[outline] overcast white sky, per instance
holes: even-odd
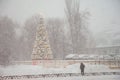
[[[2,15],[2,16],[6,15],[12,18],[13,20],[23,24],[25,20],[29,18],[31,16],[35,14],[37,14],[41,12],[47,17],[45,18],[52,17],[57,17],[61,18],[65,16],[64,13],[65,5],[64,0],[0,0],[0,15]],[[120,0],[80,0],[80,8],[81,10],[85,10],[85,9],[90,12],[91,15],[89,19],[89,26],[88,26],[93,33],[94,34],[96,34],[103,31],[104,32],[115,32],[120,29]]]

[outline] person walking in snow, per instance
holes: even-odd
[[[81,73],[81,75],[84,75],[84,70],[85,66],[82,62],[80,65]]]

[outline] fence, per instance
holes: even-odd
[[[0,80],[11,80],[16,79],[14,80],[18,79],[22,79],[20,80],[25,79],[29,79],[42,78],[56,77],[65,77],[78,76],[83,76],[79,73],[59,73],[57,74],[46,74],[32,75],[21,75],[7,76],[0,76]],[[85,76],[95,76],[100,75],[98,76],[103,75],[120,75],[120,72],[101,72],[97,73],[99,72],[95,72],[93,73],[85,73],[84,77]]]
[[[76,64],[74,63],[79,63],[83,62],[84,63],[97,64],[102,64],[107,65],[111,68],[120,68],[120,60],[35,60],[31,61],[16,61],[12,63],[15,64],[23,64],[27,65],[25,64],[30,65],[38,65],[49,68],[50,67],[58,68],[59,67],[66,67],[67,65]]]

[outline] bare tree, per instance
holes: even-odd
[[[11,60],[11,56],[14,54],[12,54],[14,51],[14,45],[13,47],[14,43],[14,38],[15,40],[14,33],[15,35],[14,30],[15,25],[11,19],[7,17],[0,17],[0,65],[8,65]]]
[[[49,34],[50,43],[52,48],[53,54],[55,59],[63,59],[64,57],[65,52],[64,51],[65,47],[63,46],[65,46],[64,41],[64,35],[65,37],[64,33],[64,29],[63,31],[64,27],[64,21],[60,19],[56,18],[50,18],[52,19],[48,19],[46,24],[47,26],[47,30]]]
[[[86,28],[87,21],[86,21],[88,17],[89,12],[80,12],[80,8],[79,10],[80,6],[80,0],[65,0],[66,6],[65,12],[67,21],[68,21],[68,24],[70,29],[71,37],[72,45],[73,51],[72,49],[73,52],[71,53],[79,53],[79,50],[82,48],[86,48],[87,44],[87,38],[88,40],[87,36],[89,33],[87,26]]]
[[[26,20],[24,27],[23,34],[24,32],[23,36],[24,40],[24,45],[23,43],[24,47],[25,50],[24,50],[26,53],[26,57],[29,59],[31,59],[32,49],[33,51],[33,45],[35,40],[36,34],[37,26],[39,26],[40,22],[40,15],[38,14],[36,15],[35,15]]]

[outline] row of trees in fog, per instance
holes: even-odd
[[[45,19],[45,23],[49,38],[51,47],[53,53],[54,59],[64,59],[64,58],[67,54],[71,54],[74,53],[79,54],[79,50],[83,48],[94,47],[95,45],[94,40],[91,35],[88,28],[88,23],[87,21],[89,16],[89,12],[85,11],[80,12],[79,8],[79,4],[78,0],[72,1],[74,0],[65,0],[66,6],[65,11],[66,17],[63,19],[55,18],[51,18]],[[25,21],[24,25],[20,25],[15,22],[11,21],[13,20],[7,17],[0,17],[0,64],[5,65],[9,63],[10,61],[21,60],[30,60],[33,48],[34,41],[35,39],[37,25],[38,27],[40,23],[40,16],[42,16],[38,14],[31,17]]]
[[[47,27],[49,34],[50,41],[52,49],[54,56],[54,58],[60,58],[64,59],[64,57],[68,54],[72,54],[77,53],[75,54],[80,54],[80,49],[85,48],[95,47],[95,42],[88,28],[88,19],[90,15],[90,13],[86,11],[84,11],[80,12],[79,0],[74,0],[76,1],[70,0],[65,0],[66,7],[65,10],[65,17],[66,15],[65,19],[48,19],[47,22]]]
[[[29,19],[25,22],[24,26],[21,26],[15,22],[11,21],[13,20],[8,17],[4,16],[5,17],[0,17],[0,64],[3,65],[8,65],[11,61],[26,60],[30,60],[31,58],[32,49],[33,43],[35,39],[36,28],[38,23],[35,21],[33,21],[33,17]]]

